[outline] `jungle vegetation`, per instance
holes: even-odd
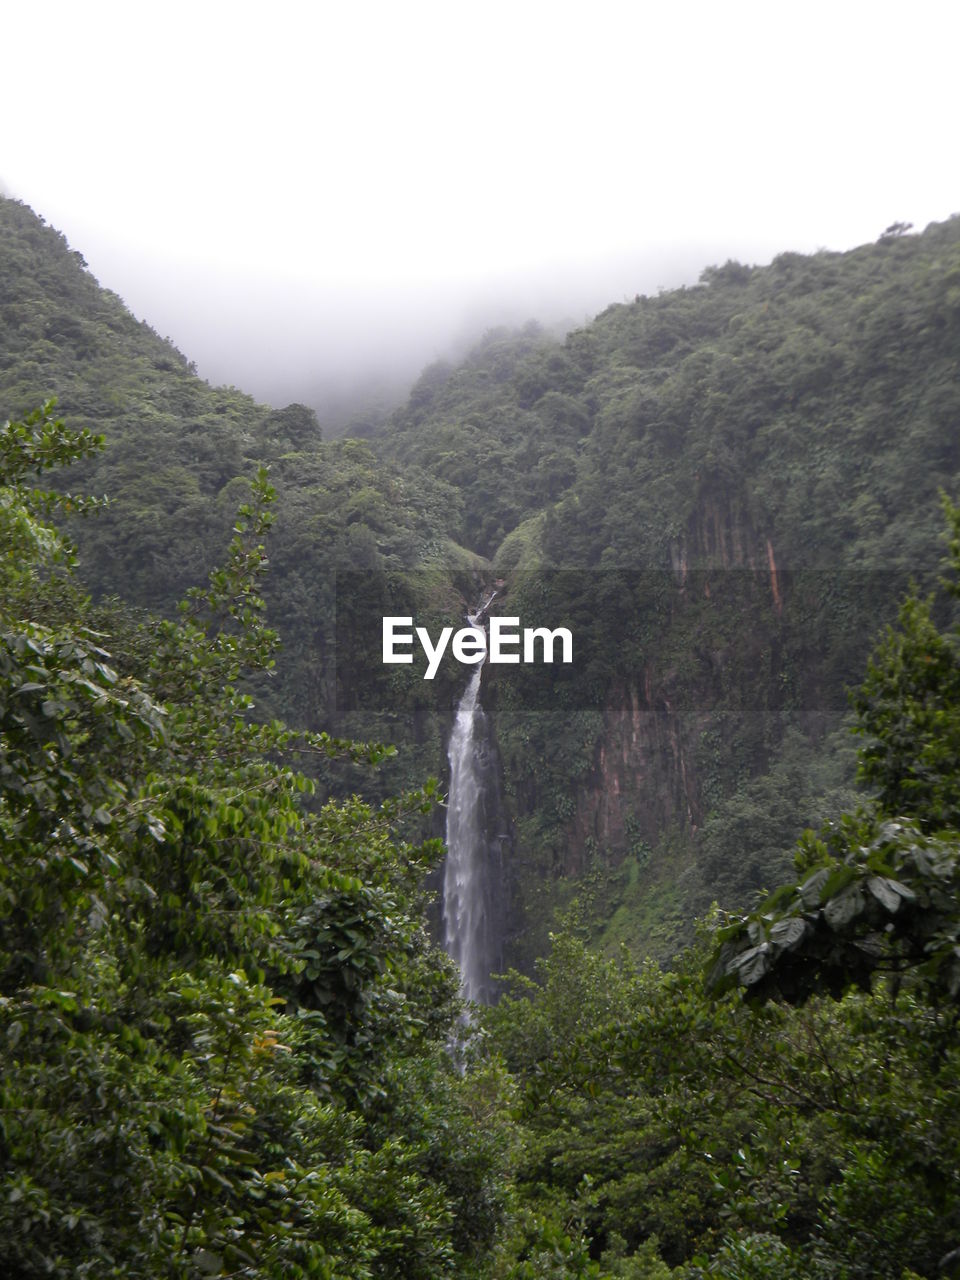
[[[955,221],[853,251],[708,269],[699,287],[615,307],[561,341],[528,328],[489,335],[462,365],[432,367],[379,437],[326,442],[309,407],[264,408],[234,389],[208,388],[180,355],[95,283],[62,239],[21,205],[0,201],[0,386],[9,418],[0,431],[0,1263],[10,1276],[650,1278],[929,1278],[960,1273],[958,1018],[960,935],[960,512],[950,502],[960,467],[960,225]],[[343,577],[367,596],[447,618],[480,583],[503,578],[508,612],[537,598],[575,618],[588,660],[575,676],[489,687],[515,824],[514,959],[499,1002],[464,1029],[455,975],[428,928],[432,875],[442,855],[442,750],[458,673],[448,670],[430,694],[400,671],[365,690],[364,607],[351,614]],[[618,825],[588,830],[578,801],[621,778],[598,769],[598,750],[636,722],[649,749],[646,799],[628,790]]]

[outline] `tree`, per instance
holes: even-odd
[[[750,915],[721,929],[709,984],[717,991],[739,984],[761,999],[774,994],[798,1001],[823,988],[838,995],[852,985],[868,988],[876,974],[912,972],[931,994],[960,997],[960,713],[960,624],[939,630],[932,619],[933,601],[909,596],[901,607],[898,627],[887,630],[868,665],[867,679],[853,699],[859,732],[867,739],[859,754],[861,779],[877,788],[872,805],[816,834],[807,831],[799,844],[795,863],[803,879],[780,887]],[[942,582],[948,598],[960,599],[960,508],[944,500],[948,528],[949,572]]]
[[[64,541],[45,516],[77,500],[29,490],[25,476],[97,447],[91,436],[69,432],[47,406],[27,420],[0,427],[0,534],[8,567],[0,627],[0,832],[4,846],[0,892],[0,1269],[15,1275],[233,1276],[432,1277],[461,1273],[465,1259],[489,1247],[490,1223],[478,1223],[471,1201],[485,1196],[495,1220],[502,1138],[468,1126],[470,1085],[458,1079],[443,1046],[457,1010],[455,976],[430,944],[422,924],[422,876],[439,854],[437,841],[415,846],[396,839],[405,814],[430,809],[433,787],[373,806],[357,800],[308,808],[313,782],[287,761],[342,756],[375,764],[388,751],[255,721],[245,675],[269,670],[277,637],[265,626],[258,588],[273,493],[262,471],[239,513],[226,563],[185,600],[180,619],[137,624],[120,605],[93,610],[70,580]],[[423,1142],[428,1081],[445,1090],[461,1126],[458,1157],[437,1163]],[[420,1093],[402,1084],[417,1067]]]

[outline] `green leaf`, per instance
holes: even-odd
[[[802,918],[794,917],[776,922],[770,929],[770,940],[783,950],[789,950],[796,946],[804,936],[807,927],[805,922]]]
[[[916,895],[906,886],[887,877],[872,876],[867,878],[866,884],[872,895],[891,913],[895,913],[903,900],[914,900]]]
[[[854,918],[862,912],[865,904],[863,895],[858,885],[854,884],[848,887],[827,902],[823,909],[823,917],[834,930],[839,929],[850,923]]]
[[[729,967],[730,973],[735,973],[742,984],[748,986],[755,984],[770,971],[770,947],[766,942],[757,946],[752,947],[735,958]]]

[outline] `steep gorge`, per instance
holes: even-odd
[[[252,466],[266,461],[279,494],[267,602],[286,647],[275,677],[256,691],[260,706],[314,726],[398,743],[381,783],[384,793],[434,772],[449,782],[447,747],[465,671],[447,661],[435,681],[381,665],[373,616],[395,607],[432,626],[453,622],[483,584],[504,579],[500,610],[532,624],[572,626],[578,649],[573,671],[484,675],[483,707],[501,759],[511,847],[504,864],[507,943],[502,962],[528,968],[542,950],[556,910],[577,897],[583,927],[596,942],[668,954],[714,897],[732,908],[775,879],[797,830],[850,798],[851,759],[835,734],[872,638],[910,575],[929,582],[940,560],[938,490],[960,490],[960,220],[841,254],[781,255],[765,268],[732,264],[707,270],[699,286],[614,306],[561,341],[532,326],[490,333],[461,363],[432,365],[379,437],[326,442],[309,407],[272,410],[231,389],[207,387],[184,358],[99,287],[63,240],[20,204],[0,200],[0,389],[4,412],[15,417],[54,393],[71,424],[104,432],[106,451],[81,477],[83,487],[113,497],[105,516],[74,529],[90,589],[164,611],[216,561]],[[347,774],[321,778],[332,791],[353,786]]]

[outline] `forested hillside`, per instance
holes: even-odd
[[[507,581],[495,608],[551,625],[573,622],[579,652],[574,671],[550,680],[485,680],[500,750],[511,828],[509,957],[527,967],[543,948],[554,908],[576,893],[597,939],[667,955],[713,898],[734,906],[783,872],[796,834],[850,802],[854,760],[845,734],[835,735],[869,641],[912,574],[928,582],[938,566],[937,491],[958,492],[960,393],[960,222],[932,226],[923,235],[891,235],[847,254],[782,255],[764,269],[733,263],[706,270],[699,286],[615,306],[561,342],[530,324],[518,333],[491,332],[461,365],[432,365],[378,439],[324,442],[312,411],[299,405],[271,411],[233,389],[209,388],[179,354],[98,287],[61,238],[21,205],[2,202],[4,364],[0,392],[13,415],[54,394],[71,423],[103,432],[107,447],[77,478],[111,504],[78,531],[84,578],[97,593],[164,610],[205,573],[229,528],[243,477],[263,461],[279,494],[265,594],[285,644],[275,677],[257,691],[262,706],[310,726],[389,738],[404,747],[389,774],[395,784],[446,771],[445,742],[463,670],[448,660],[432,687],[402,668],[382,669],[370,621],[381,601],[430,625],[453,621],[495,576]]]
[[[456,486],[464,498],[461,540],[485,554],[515,562],[518,542],[502,540],[531,516],[560,500],[542,551],[554,565],[668,567],[678,555],[692,565],[734,560],[737,531],[771,538],[784,565],[854,563],[887,568],[927,553],[932,514],[916,529],[915,510],[935,510],[937,488],[957,471],[955,354],[960,311],[960,230],[954,220],[917,235],[894,235],[846,254],[782,255],[764,269],[733,263],[703,271],[700,285],[614,306],[560,344],[538,337],[535,325],[517,335],[492,333],[460,368],[434,365],[425,372],[384,440],[383,453],[415,462]]]
[[[219,555],[250,477],[258,465],[267,465],[279,499],[270,544],[271,573],[265,587],[272,617],[284,631],[285,653],[272,680],[258,690],[262,704],[312,728],[331,728],[336,706],[350,707],[350,652],[341,655],[339,699],[333,657],[337,571],[363,570],[382,575],[422,563],[469,567],[474,559],[447,541],[446,532],[456,521],[460,500],[456,491],[411,467],[384,466],[360,440],[325,442],[313,410],[295,403],[273,411],[233,388],[213,388],[198,377],[184,355],[131,315],[116,296],[100,287],[62,237],[22,204],[0,199],[0,393],[5,413],[16,418],[53,396],[72,426],[103,434],[105,449],[76,467],[70,482],[110,499],[99,515],[76,530],[85,582],[99,596],[119,595],[125,603],[169,612],[189,587],[203,581]],[[439,771],[443,730],[435,725],[422,760],[410,764],[409,778]],[[395,738],[403,733],[404,707],[391,720]],[[377,680],[378,671],[353,671],[355,679]]]
[[[505,776],[517,821],[515,956],[540,950],[553,903],[575,885],[599,935],[669,950],[683,926],[714,899],[737,904],[784,872],[787,850],[801,828],[839,811],[849,801],[853,758],[845,735],[833,736],[877,622],[889,616],[910,575],[929,582],[939,563],[937,491],[960,489],[960,221],[912,235],[894,233],[847,254],[782,255],[764,269],[731,263],[704,271],[700,285],[613,307],[559,344],[529,328],[519,335],[492,333],[461,368],[429,368],[379,444],[382,457],[413,462],[457,487],[464,500],[456,537],[487,555],[515,587],[503,610],[538,610],[551,625],[573,619],[581,655],[575,681],[557,685],[560,710],[545,715],[542,695],[525,702],[515,683],[495,693]],[[544,876],[558,888],[547,901],[538,890]],[[533,903],[546,907],[531,933]]]
[[[960,220],[842,254],[709,269],[699,287],[615,307],[560,342],[536,330],[490,334],[461,366],[434,366],[378,438],[325,442],[308,407],[268,408],[200,380],[181,356],[95,283],[62,239],[20,204],[0,201],[0,392],[9,418],[0,433],[0,1272],[14,1276],[372,1280],[924,1280],[960,1274],[960,1022],[960,508],[936,492],[960,490]],[[499,762],[508,915],[502,999],[464,1018],[455,969],[426,926],[443,822],[444,750],[466,673],[448,659],[432,684],[411,668],[384,668],[370,620],[389,610],[447,626],[495,585],[491,610],[575,632],[571,666],[483,670],[480,692]],[[400,748],[357,739],[364,725]]]

